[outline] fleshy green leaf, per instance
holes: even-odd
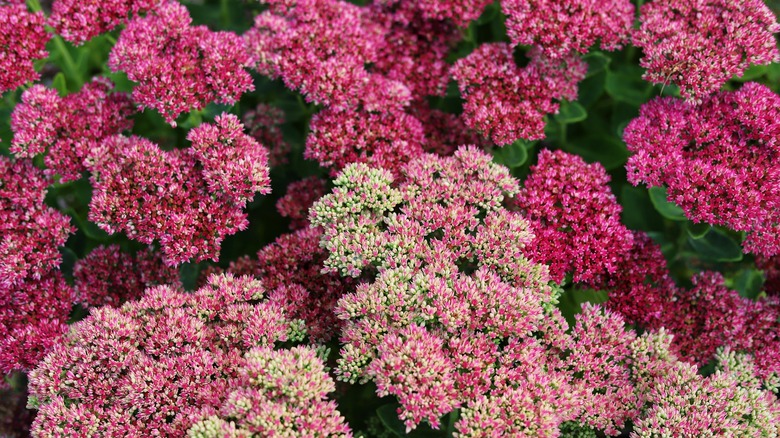
[[[746,82],[750,81],[755,80],[763,76],[767,73],[768,69],[766,65],[753,65],[744,72],[742,76],[734,76],[733,80],[741,82]]]
[[[621,190],[620,200],[623,207],[622,217],[623,223],[631,229],[647,231],[663,229],[663,219],[655,209],[650,199],[646,190],[628,185],[624,185]]]
[[[68,92],[66,80],[65,76],[62,72],[58,72],[55,76],[52,82],[52,87],[57,90],[60,96],[65,96]]]
[[[397,409],[399,405],[396,403],[390,403],[379,407],[376,412],[379,418],[388,431],[399,437],[406,437],[405,427],[402,421],[398,418]]]
[[[585,120],[587,117],[587,112],[583,106],[576,102],[561,101],[559,112],[555,117],[555,118],[559,123],[568,124],[579,122]]]
[[[739,272],[733,279],[727,280],[727,286],[739,292],[741,296],[752,299],[755,299],[761,291],[765,280],[763,273],[761,271],[754,269],[746,269]]]
[[[671,220],[680,221],[685,221],[687,219],[682,209],[674,203],[668,201],[666,187],[652,187],[648,190],[650,199],[656,210],[664,217]]]
[[[688,237],[688,241],[690,245],[698,254],[702,259],[721,262],[733,262],[740,261],[743,256],[740,245],[724,232],[716,228],[712,228],[705,234],[699,238]]]
[[[528,145],[533,144],[521,139],[516,141],[513,143],[497,149],[494,151],[495,155],[496,161],[510,168],[513,168],[521,166],[527,161],[528,157],[528,150],[527,152]]]
[[[610,63],[611,59],[603,53],[598,51],[593,51],[582,57],[587,62],[589,67],[586,76],[586,78],[596,75],[605,70]]]
[[[197,283],[201,268],[200,263],[192,263],[188,262],[182,264],[179,269],[180,278],[184,289],[189,291],[196,289]]]
[[[711,225],[704,223],[689,223],[687,226],[687,232],[692,238],[697,239],[702,237],[710,231]]]
[[[607,93],[616,100],[628,103],[638,107],[647,101],[649,95],[650,85],[641,79],[641,68],[638,74],[635,70],[626,68],[624,71],[608,71],[605,85]]]

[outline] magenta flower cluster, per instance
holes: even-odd
[[[49,18],[49,24],[54,27],[58,35],[75,44],[81,44],[96,36],[112,30],[118,26],[127,23],[129,15],[134,16],[152,11],[162,4],[164,0],[113,0],[103,1],[55,0],[52,5],[52,12]]]
[[[743,245],[745,249],[756,254],[771,256],[780,252],[780,211],[777,207],[780,197],[780,166],[776,158],[780,147],[780,98],[765,86],[749,82],[738,91],[713,94],[698,105],[671,98],[657,98],[642,106],[638,117],[625,128],[624,140],[633,154],[626,165],[629,181],[635,184],[643,183],[649,186],[665,186],[668,190],[669,200],[680,206],[690,220],[725,226],[748,234]]]
[[[29,160],[0,157],[0,258],[0,372],[7,373],[13,370],[27,370],[33,368],[46,351],[67,328],[66,324],[74,299],[74,292],[58,268],[62,258],[57,247],[64,245],[70,234],[75,231],[67,216],[44,204],[44,198],[50,181]]]
[[[191,26],[191,18],[186,7],[172,0],[159,6],[144,17],[138,17],[128,23],[110,54],[109,65],[113,71],[124,71],[131,80],[138,83],[133,91],[133,99],[140,107],[157,109],[169,123],[174,124],[179,114],[195,109],[202,109],[210,102],[235,103],[244,92],[253,89],[251,77],[244,68],[249,66],[250,58],[241,38],[231,32],[214,32],[203,26]]]
[[[560,58],[572,52],[586,53],[598,40],[602,49],[611,50],[619,49],[628,41],[634,19],[635,8],[629,0],[506,0],[501,2],[503,10],[507,17],[507,33],[513,45],[538,45],[550,58]]]
[[[750,65],[760,65],[780,61],[780,52],[774,35],[780,28],[772,11],[760,0],[708,0],[656,0],[644,4],[640,11],[641,28],[633,34],[633,44],[643,49],[644,55],[640,63],[646,70],[645,79],[654,83],[665,84],[674,83],[680,87],[681,94],[689,100],[700,102],[710,94],[719,90],[724,83],[733,76],[741,76]]]
[[[57,91],[38,84],[22,93],[22,102],[16,106],[11,118],[11,125],[14,135],[11,150],[16,156],[31,158],[45,153],[46,174],[52,176],[59,175],[60,183],[79,179],[86,170],[84,161],[90,153],[95,148],[107,137],[118,134],[132,127],[132,122],[129,118],[134,112],[131,101],[126,94],[112,92],[113,84],[105,78],[97,78],[83,87],[81,91],[60,98]]]
[[[30,376],[30,402],[39,408],[33,427],[36,437],[88,435],[98,431],[105,437],[140,436],[184,436],[198,421],[217,414],[225,403],[229,412],[233,389],[243,384],[257,385],[256,392],[270,399],[277,398],[272,381],[264,384],[255,375],[263,355],[275,358],[280,354],[266,351],[279,342],[301,340],[304,326],[298,321],[289,319],[278,305],[263,299],[265,291],[261,283],[248,277],[227,276],[212,276],[206,285],[193,294],[186,294],[166,285],[149,288],[141,300],[126,303],[120,309],[107,306],[95,309],[87,319],[75,324],[62,343],[58,343]],[[298,407],[301,401],[277,399],[280,409]],[[314,375],[297,384],[306,387],[316,380]],[[306,379],[304,374],[292,373],[287,380]],[[321,386],[328,378],[320,375]],[[322,393],[316,392],[311,398],[319,398]],[[310,363],[318,364],[314,358],[309,357]]]
[[[13,136],[0,149],[0,404],[0,436],[29,432],[34,437],[384,437],[431,427],[458,437],[778,437],[780,424],[780,98],[771,86],[737,78],[749,71],[774,80],[779,56],[776,17],[762,0],[371,0],[260,0],[238,26],[223,2],[222,28],[249,28],[242,33],[213,30],[197,21],[200,5],[167,0],[0,0],[0,91]],[[608,167],[593,139],[614,137],[617,130],[627,146],[625,174],[617,159]],[[715,234],[752,254],[719,258],[699,250]],[[654,88],[629,87],[637,58]],[[616,197],[660,211],[647,218]],[[685,217],[657,198],[661,187]]]
[[[243,133],[243,127],[234,115],[225,114],[218,117],[214,125],[203,124],[191,131],[188,137],[193,143],[191,148],[166,151],[145,138],[116,136],[107,138],[93,152],[87,162],[94,191],[90,206],[89,218],[110,234],[121,230],[130,238],[148,244],[158,241],[167,264],[175,265],[191,259],[217,259],[220,245],[225,236],[243,229],[247,226],[247,218],[243,208],[255,193],[270,193],[267,163],[268,152],[251,137]]]
[[[538,160],[515,199],[515,204],[530,222],[536,241],[528,250],[529,256],[537,262],[549,265],[552,279],[560,284],[566,273],[572,273],[574,282],[593,284],[606,274],[618,271],[620,255],[629,251],[633,244],[633,235],[620,221],[621,208],[607,184],[610,178],[599,164],[586,164],[582,158],[560,151],[552,152],[544,150],[539,153]]]
[[[544,138],[545,115],[558,112],[559,107],[558,100],[575,100],[577,96],[577,83],[586,77],[587,65],[577,56],[567,56],[561,59],[549,58],[538,48],[529,52],[531,62],[524,68],[517,67],[513,58],[511,45],[503,43],[483,44],[465,58],[461,59],[453,66],[452,73],[465,100],[463,117],[467,126],[490,138],[496,145],[507,145],[519,139],[534,140]]]
[[[110,245],[97,247],[75,264],[73,271],[75,292],[78,302],[86,306],[105,306],[118,307],[128,301],[133,301],[142,297],[144,292],[147,288],[159,285],[179,286],[179,273],[177,269],[164,264],[159,252],[154,251],[152,247],[139,251],[135,254],[123,252],[118,245]]]
[[[0,59],[0,93],[13,89],[29,81],[34,81],[40,77],[33,66],[33,61],[47,57],[46,44],[51,37],[46,31],[43,26],[46,19],[42,12],[31,12],[27,10],[27,6],[23,0],[7,0],[0,4],[0,45],[3,49]]]
[[[42,12],[35,13],[28,11],[26,4],[23,0],[5,0],[0,5],[0,47],[4,49],[0,53],[0,93],[14,89],[29,81],[36,80],[41,76],[35,71],[33,61],[48,57],[48,53],[45,47],[50,38],[44,27],[45,17]]]
[[[254,348],[245,355],[243,366],[239,370],[238,387],[230,392],[218,413],[196,423],[188,432],[188,436],[195,438],[274,436],[352,437],[351,431],[336,408],[336,403],[327,399],[327,394],[335,391],[335,384],[327,372],[317,350],[310,347],[299,346],[286,350],[275,350],[269,347]]]

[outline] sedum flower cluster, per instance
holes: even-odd
[[[266,194],[270,192],[267,162],[269,152],[251,137],[243,133],[243,127],[234,115],[224,114],[216,118],[215,124],[203,124],[189,132],[188,139],[193,143],[191,148],[166,151],[143,137],[110,136],[91,152],[86,163],[94,190],[90,206],[89,218],[110,234],[121,231],[131,238],[147,244],[158,241],[167,264],[176,265],[188,260],[217,259],[220,245],[225,236],[244,229],[248,223],[246,214],[243,209],[256,193]]]
[[[56,338],[67,329],[66,323],[75,297],[74,291],[58,268],[62,259],[58,249],[75,230],[71,225],[68,217],[57,210],[44,204],[44,198],[50,182],[40,169],[36,168],[30,160],[0,157],[0,372],[5,373],[15,370],[28,370],[34,367],[48,349],[56,342]]]
[[[748,233],[743,245],[748,252],[770,257],[780,252],[780,211],[776,207],[780,194],[780,169],[776,158],[780,145],[780,97],[763,85],[750,82],[737,91],[717,93],[707,98],[699,106],[673,98],[657,98],[643,105],[638,118],[631,121],[624,131],[624,140],[633,153],[626,165],[629,181],[635,184],[643,183],[649,186],[663,186],[667,188],[669,199],[683,209],[687,217],[694,221],[720,225]]]
[[[207,285],[190,294],[165,286],[150,287],[140,300],[129,302],[118,308],[107,306],[95,309],[87,319],[73,325],[64,342],[57,344],[30,376],[30,402],[39,409],[32,428],[35,436],[66,436],[99,434],[103,436],[220,436],[230,428],[260,436],[310,428],[311,432],[347,431],[333,404],[322,399],[334,384],[323,371],[322,361],[310,347],[276,351],[274,346],[301,340],[306,332],[301,321],[288,318],[280,305],[266,299],[263,284],[251,278],[216,275],[209,278]],[[273,420],[280,411],[288,411],[289,424]],[[252,402],[263,408],[254,415],[250,413]],[[277,407],[270,413],[261,400]]]

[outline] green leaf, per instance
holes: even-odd
[[[559,111],[555,118],[559,123],[570,124],[582,121],[587,118],[587,112],[583,106],[576,102],[569,102],[565,100],[561,102]]]
[[[609,57],[603,53],[599,51],[593,51],[582,57],[587,62],[589,67],[586,76],[586,78],[596,75],[606,70],[611,61]]]
[[[615,169],[624,165],[628,157],[628,152],[623,142],[613,135],[609,135],[604,133],[594,133],[575,137],[566,144],[564,148],[567,152],[578,154],[588,162],[593,162],[597,161],[603,165],[606,170],[610,170]]]
[[[720,262],[733,262],[740,261],[743,256],[740,245],[722,230],[712,227],[706,234],[699,238],[688,237],[688,241],[690,245],[702,259]]]
[[[528,157],[528,150],[527,152],[528,145],[533,144],[521,139],[510,144],[495,150],[495,157],[498,162],[510,168],[513,168],[521,166],[527,161]]]
[[[399,437],[405,437],[406,435],[404,423],[398,418],[397,412],[398,404],[396,403],[388,403],[378,408],[376,412],[379,418],[388,431]]]
[[[623,207],[622,217],[623,223],[631,229],[646,231],[663,229],[663,219],[655,209],[648,195],[647,191],[641,188],[628,185],[624,185],[621,189],[620,200]]]
[[[74,218],[78,226],[79,231],[83,232],[88,238],[101,242],[104,242],[110,239],[110,235],[106,232],[98,227],[98,225],[88,220],[85,213],[85,215],[80,214],[73,208],[68,208],[64,210],[64,212]]]
[[[604,71],[599,72],[599,73],[585,79],[581,82],[578,88],[578,102],[586,108],[590,108],[603,94],[605,90],[606,72]]]
[[[72,277],[73,268],[75,264],[79,259],[77,255],[74,251],[69,248],[65,247],[60,247],[59,251],[62,257],[62,261],[60,265],[60,269],[67,278]]]
[[[197,282],[201,269],[200,263],[196,263],[186,262],[181,265],[179,271],[180,277],[182,284],[183,288],[188,291],[195,290],[197,285]]]
[[[476,24],[480,25],[488,23],[495,19],[499,14],[500,7],[498,3],[494,3],[487,6],[481,16],[476,20]]]
[[[674,203],[668,201],[666,187],[652,187],[648,190],[650,199],[656,210],[665,218],[676,221],[685,221],[687,219],[682,209]]]
[[[741,296],[752,299],[757,298],[761,291],[765,280],[763,273],[761,271],[754,269],[746,269],[741,271],[732,279],[727,279],[727,286],[739,292]]]
[[[746,82],[750,81],[755,80],[767,74],[768,69],[766,65],[752,65],[740,76],[736,76],[732,79],[739,82]]]
[[[52,87],[57,90],[60,96],[65,96],[68,92],[66,78],[63,72],[59,72],[54,76],[52,83]]]
[[[583,289],[569,288],[560,296],[558,307],[563,315],[572,326],[575,321],[575,315],[581,313],[583,303],[589,303],[598,304],[607,301],[608,296],[606,291],[589,289]]]
[[[688,233],[691,238],[697,239],[701,238],[711,230],[711,225],[704,223],[689,223],[686,228]]]
[[[608,71],[605,86],[607,93],[616,100],[628,103],[638,107],[647,101],[651,87],[649,83],[645,82],[641,77],[641,68],[638,73],[635,69],[624,68],[623,70],[618,72],[612,71]]]
[[[198,126],[202,123],[203,119],[203,114],[202,110],[192,110],[182,122],[178,123],[178,126],[184,129],[190,129]],[[180,119],[184,117],[182,116]]]

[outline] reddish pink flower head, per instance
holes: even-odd
[[[537,163],[532,169],[515,201],[520,210],[531,223],[536,239],[528,248],[530,254],[535,261],[549,265],[552,278],[558,282],[562,281],[566,273],[572,273],[574,282],[582,282],[591,284],[604,274],[613,273],[619,269],[620,256],[631,248],[633,241],[631,232],[620,222],[621,208],[608,185],[610,178],[599,163],[587,164],[578,156],[559,151],[542,150],[539,154]]]
[[[79,179],[86,168],[84,162],[91,149],[106,137],[118,134],[133,127],[130,118],[134,111],[132,103],[125,93],[112,93],[113,83],[105,78],[95,78],[79,91],[60,98],[55,90],[36,85],[22,93],[22,102],[16,106],[11,116],[11,125],[14,135],[11,150],[15,155],[31,158],[39,154],[46,153],[44,160],[47,166],[45,173],[50,176],[60,175],[60,183]]]
[[[122,32],[110,55],[109,64],[112,71],[125,71],[130,79],[138,83],[133,91],[133,100],[141,106],[158,110],[169,123],[173,123],[179,114],[195,109],[200,110],[213,101],[231,104],[236,102],[244,92],[253,89],[251,77],[244,69],[250,65],[250,57],[241,38],[230,32],[213,32],[204,26],[191,26],[191,18],[186,7],[173,1],[161,5],[146,16],[133,19]]]
[[[34,68],[33,61],[46,58],[48,54],[45,47],[51,36],[45,31],[44,24],[45,18],[43,12],[30,13],[24,1],[15,0],[0,4],[0,45],[3,49],[0,55],[0,93],[14,89],[27,82],[37,80],[39,75]]]
[[[180,286],[178,269],[164,265],[160,253],[155,251],[151,247],[133,254],[122,252],[117,244],[105,247],[101,246],[93,250],[84,258],[79,260],[75,265],[73,271],[77,300],[87,306],[106,306],[118,307],[125,302],[137,299],[142,296],[145,289],[158,285],[171,285],[176,288]]]
[[[397,175],[402,166],[411,159],[422,155],[425,141],[423,126],[416,118],[404,112],[373,113],[357,110],[349,110],[339,111],[331,109],[325,109],[314,116],[310,124],[310,132],[306,141],[305,158],[317,160],[322,166],[331,168],[331,172],[334,176],[349,163],[366,163],[387,169]]]
[[[544,138],[545,115],[558,112],[559,105],[556,101],[561,99],[576,100],[577,82],[585,77],[587,65],[577,57],[572,56],[557,60],[548,59],[536,49],[529,53],[531,60],[527,67],[522,68],[515,66],[510,45],[503,43],[491,43],[482,45],[465,58],[456,62],[451,71],[452,75],[457,82],[464,99],[464,120],[469,127],[492,139],[495,144],[505,145],[520,139],[534,140]]]
[[[228,276],[211,276],[208,284],[193,293],[184,293],[167,286],[151,287],[139,301],[125,303],[121,308],[105,307],[94,309],[89,317],[75,324],[62,342],[58,343],[30,376],[31,405],[39,408],[32,433],[42,435],[58,430],[64,435],[81,435],[86,429],[99,431],[108,437],[160,435],[169,437],[184,436],[189,428],[200,419],[216,414],[232,390],[241,383],[239,370],[247,363],[243,354],[255,347],[273,347],[276,342],[298,341],[302,336],[300,323],[287,319],[279,306],[262,300],[264,293],[261,283],[248,277]]]
[[[639,117],[633,120],[624,130],[624,140],[634,155],[630,157],[626,165],[629,181],[636,185],[641,182],[651,186],[667,186],[669,200],[680,206],[692,221],[726,226],[734,230],[748,232],[744,244],[745,250],[770,257],[780,251],[780,210],[776,207],[780,201],[780,162],[776,158],[780,148],[780,98],[765,86],[755,83],[747,83],[738,91],[718,93],[707,98],[698,106],[674,98],[659,98],[651,101],[641,107]]]
[[[85,1],[75,0],[55,0],[52,5],[52,13],[48,23],[54,27],[58,35],[75,44],[81,44],[97,35],[110,31],[128,21],[128,15],[133,16],[151,11],[163,3],[163,0],[112,0],[108,1],[94,0]]]
[[[641,27],[634,35],[632,44],[643,49],[644,56],[639,63],[647,69],[645,78],[654,83],[674,83],[680,86],[682,96],[693,101],[700,101],[719,89],[731,76],[740,75],[752,64],[757,65],[780,61],[780,54],[774,34],[780,30],[773,13],[762,0],[694,0],[654,0],[644,4],[641,9]]]
[[[602,49],[609,50],[619,49],[628,41],[634,18],[634,5],[628,0],[506,0],[501,2],[503,10],[507,17],[507,33],[513,45],[535,45],[541,47],[545,54],[553,58],[565,57],[572,52],[586,53],[590,47],[599,42]]]
[[[108,233],[123,231],[130,238],[148,244],[158,240],[167,264],[175,265],[191,259],[217,259],[220,245],[224,237],[245,228],[248,223],[243,208],[255,192],[268,193],[267,152],[250,137],[242,133],[237,120],[228,116],[220,119],[217,126],[206,124],[195,130],[192,136],[194,144],[192,149],[165,151],[144,138],[115,136],[106,139],[93,152],[88,162],[94,193],[91,201],[89,217]]]

